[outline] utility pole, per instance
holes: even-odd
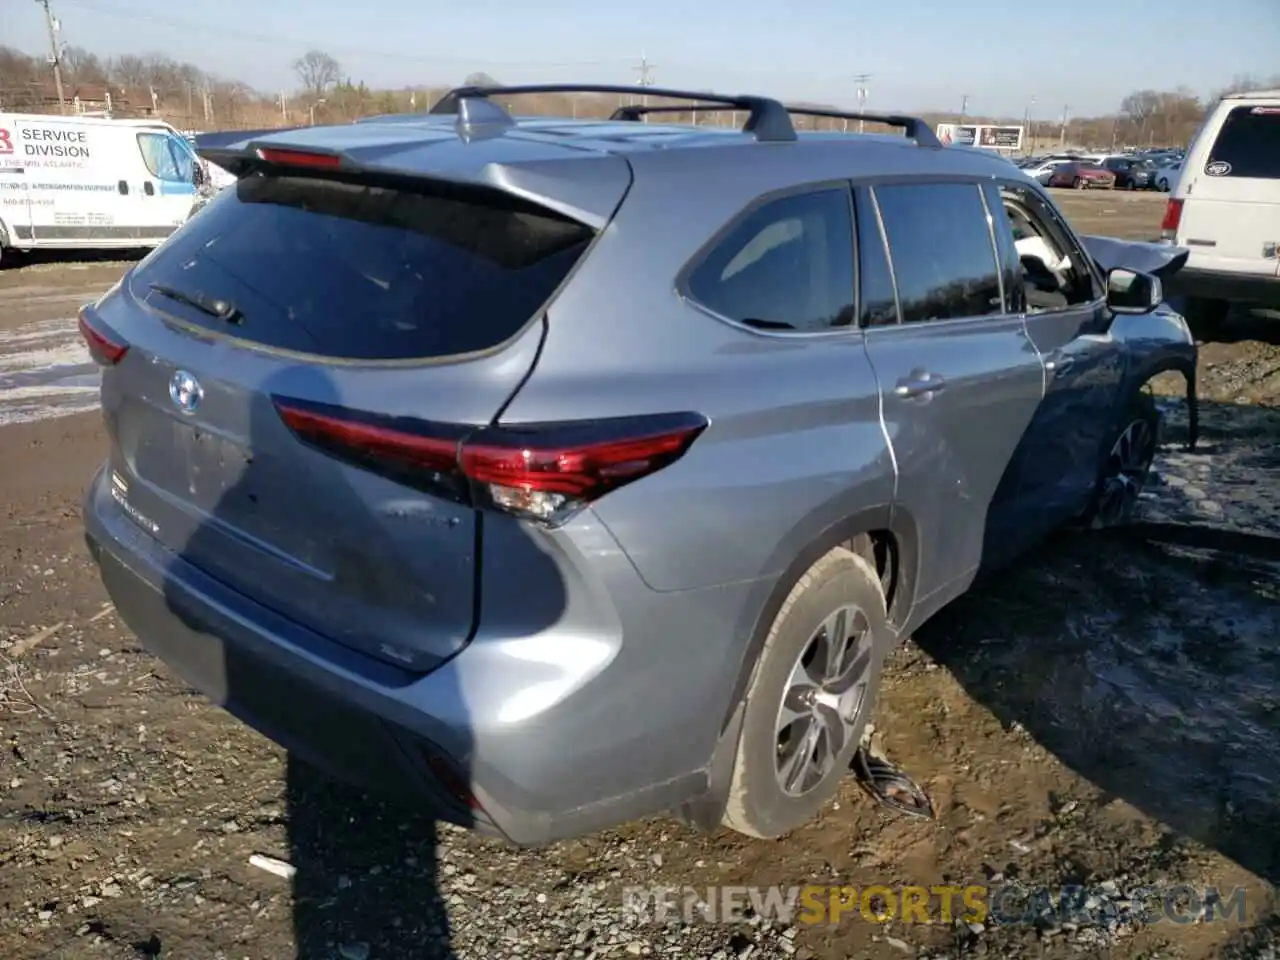
[[[653,76],[653,65],[647,60],[647,56],[642,52],[639,66],[634,68],[639,74],[639,85],[642,87],[649,87],[654,85]],[[642,105],[648,106],[648,98],[647,95],[642,98]],[[646,114],[643,119],[647,122],[648,118]]]
[[[50,45],[50,62],[53,69],[56,91],[59,103],[59,112],[65,114],[66,110],[65,97],[60,62],[61,63],[59,46],[57,36],[59,29],[59,24],[52,13],[49,0],[36,0],[43,8],[45,15]]]
[[[969,95],[965,93],[962,97],[962,104],[958,123],[963,124],[966,118],[969,100]]]
[[[857,84],[856,93],[859,113],[865,112],[865,106],[869,93],[869,85],[872,75],[863,73],[853,77]],[[864,133],[865,123],[861,118],[858,122],[858,133]]]
[[[1060,130],[1060,149],[1065,146],[1065,139],[1069,114],[1069,105],[1064,105]]]
[[[1034,151],[1034,145],[1030,136],[1030,117],[1032,109],[1035,105],[1036,101],[1036,97],[1032,96],[1024,112],[1023,137],[1028,139],[1023,153],[1029,156]]]

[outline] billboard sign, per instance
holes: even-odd
[[[1020,126],[978,125],[963,125],[952,123],[943,123],[938,125],[936,132],[943,145],[957,145],[1016,152],[1022,149],[1024,128]]]

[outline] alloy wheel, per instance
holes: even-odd
[[[872,630],[866,614],[856,606],[846,605],[831,613],[806,644],[788,678],[777,718],[775,772],[779,788],[790,797],[802,797],[824,781],[862,724],[868,694],[872,657]]]
[[[1156,452],[1157,438],[1150,422],[1143,418],[1135,418],[1126,426],[1115,443],[1108,458],[1097,515],[1097,526],[1109,526],[1126,521],[1132,513],[1143,488]]]

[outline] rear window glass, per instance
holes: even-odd
[[[1232,109],[1225,120],[1206,162],[1206,173],[1215,164],[1226,164],[1226,168],[1217,166],[1213,175],[1245,178],[1280,179],[1280,107],[1242,107]]]
[[[309,177],[272,178],[246,177],[222,193],[139,266],[132,282],[133,292],[153,306],[190,322],[273,348],[347,359],[423,359],[453,356],[494,347],[520,330],[564,279],[594,235],[592,229],[554,213],[496,193],[428,193]],[[228,307],[222,320],[193,306],[191,301]]]

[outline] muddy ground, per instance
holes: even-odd
[[[1280,606],[1276,599],[1280,527],[1280,335],[1247,317],[1202,353],[1205,441],[1196,454],[1177,449],[1182,416],[1171,402],[1169,438],[1140,528],[1118,533],[1061,535],[997,581],[981,586],[922,630],[895,658],[875,724],[887,750],[928,788],[939,814],[935,823],[896,819],[877,810],[851,784],[819,821],[780,842],[757,842],[654,820],[539,851],[517,851],[421,820],[410,810],[330,783],[205,702],[142,651],[113,614],[83,550],[78,515],[81,491],[105,449],[92,404],[92,377],[74,340],[73,306],[115,281],[121,263],[54,261],[0,272],[0,797],[0,957],[115,958],[469,958],[621,956],[875,958],[946,955],[1159,957],[1276,956],[1273,885],[1280,874]],[[1081,883],[1097,890],[1111,919],[1098,924],[877,925],[856,919],[834,928],[763,922],[644,925],[622,917],[623,885],[801,884],[811,880],[854,884]],[[1246,890],[1246,921],[1133,923],[1126,897],[1136,887],[1166,884]],[[1061,203],[1081,231],[1147,239],[1157,234],[1163,197],[1066,194]],[[298,868],[292,882],[249,865],[252,853],[274,855]]]

